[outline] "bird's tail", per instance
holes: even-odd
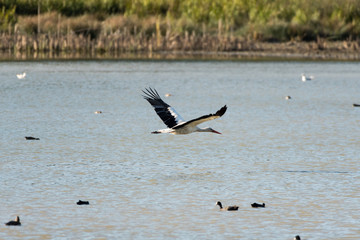
[[[169,128],[167,129],[162,129],[151,132],[153,134],[168,133],[173,133],[174,130]]]

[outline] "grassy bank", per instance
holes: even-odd
[[[17,30],[30,34],[37,33],[38,30],[43,33],[53,32],[59,30],[48,25],[53,25],[61,19],[67,19],[72,17],[80,21],[79,16],[88,16],[82,19],[90,21],[89,25],[83,21],[84,26],[95,35],[102,31],[106,31],[110,28],[115,29],[113,15],[122,15],[130,22],[135,20],[133,24],[141,32],[142,26],[136,22],[150,19],[154,17],[158,18],[162,21],[166,20],[168,25],[172,26],[171,30],[177,33],[182,33],[189,31],[214,33],[220,31],[225,34],[240,36],[257,40],[274,41],[286,41],[294,39],[302,41],[308,41],[315,40],[319,37],[334,40],[357,39],[360,35],[360,0],[320,0],[316,1],[310,0],[189,0],[65,0],[0,0],[0,8],[2,12],[1,18],[1,31],[6,31],[18,25]],[[50,12],[52,17],[43,18],[40,22],[35,21],[39,26],[31,28],[21,21],[25,16],[36,16],[39,12],[46,15]],[[69,26],[71,30],[78,31],[75,26]],[[121,22],[118,28],[121,29]]]
[[[56,54],[60,52],[74,52],[93,53],[109,52],[200,51],[259,51],[265,47],[253,47],[263,43],[267,43],[302,42],[306,45],[305,49],[324,51],[357,51],[359,47],[360,31],[360,0],[321,0],[317,1],[307,0],[300,1],[296,0],[170,0],[37,0],[0,0],[0,28],[1,36],[0,51],[5,52],[21,53],[38,52],[50,52]],[[329,47],[334,40],[338,42],[337,47]]]

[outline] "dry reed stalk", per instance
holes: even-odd
[[[357,41],[349,42],[341,42],[335,43],[320,39],[316,42],[305,43],[301,42],[289,43],[256,43],[231,36],[225,37],[213,36],[206,34],[197,34],[193,30],[190,34],[187,30],[183,35],[173,33],[167,28],[165,36],[159,37],[159,30],[154,32],[149,36],[142,30],[133,35],[126,27],[120,31],[116,31],[112,33],[101,33],[98,38],[93,39],[90,35],[76,34],[70,33],[59,35],[57,33],[51,34],[30,35],[22,34],[12,34],[4,33],[0,35],[0,50],[1,54],[6,54],[10,53],[19,58],[26,56],[39,57],[49,57],[65,55],[70,57],[74,55],[84,54],[88,56],[94,56],[97,54],[115,56],[125,53],[147,52],[151,55],[160,51],[198,51],[219,52],[223,51],[242,52],[266,52],[276,54],[283,52],[295,54],[300,53],[308,57],[314,56],[314,55],[327,57],[326,52],[331,51],[337,54],[344,53],[351,53],[348,58],[354,59],[359,59],[359,44]]]

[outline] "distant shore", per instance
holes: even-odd
[[[106,35],[93,39],[81,35],[49,36],[44,34],[39,36],[15,35],[3,35],[0,36],[0,60],[31,60],[54,59],[64,60],[67,59],[260,59],[283,60],[329,60],[356,61],[360,60],[360,49],[358,41],[329,41],[321,40],[310,42],[299,42],[295,41],[285,42],[271,42],[249,41],[237,38],[226,37],[222,38],[210,36],[197,36],[193,35],[161,37],[154,35],[150,38],[145,38],[118,34]]]
[[[242,59],[246,58],[336,60],[358,61],[360,57],[360,13],[360,1],[348,0],[291,1],[275,0],[271,1],[225,0],[212,1],[174,0],[170,1],[158,0],[149,1],[145,0],[74,0],[70,1],[60,0],[43,1],[37,0],[0,1],[0,59],[26,60],[35,59],[77,59],[81,58],[92,59],[142,58],[149,59],[195,58],[210,59]]]

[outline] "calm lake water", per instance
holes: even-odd
[[[358,239],[360,235],[360,150],[360,108],[353,107],[352,103],[360,103],[360,62],[186,61],[32,61],[26,62],[0,62],[0,91],[1,116],[0,161],[0,222],[6,222],[20,215],[22,227],[0,226],[0,239],[252,239],[292,239],[296,234],[305,239]],[[228,110],[222,118],[202,124],[203,127],[210,126],[223,134],[197,133],[182,136],[166,135],[154,135],[149,132],[165,127],[152,108],[141,96],[141,90],[148,86],[156,88],[161,95],[172,93],[171,97],[163,99],[187,119],[215,112],[227,103]],[[219,200],[225,205],[239,205],[238,212],[223,212],[214,204]],[[299,79],[302,72],[316,77],[313,81],[303,82]],[[249,205],[254,202],[265,203],[265,209],[254,209]],[[78,199],[90,201],[88,206],[76,206]],[[27,78],[20,80],[16,78],[16,73],[27,72]],[[24,136],[40,137],[40,141],[25,141]],[[288,94],[292,100],[284,100]],[[103,114],[93,114],[100,110]]]

